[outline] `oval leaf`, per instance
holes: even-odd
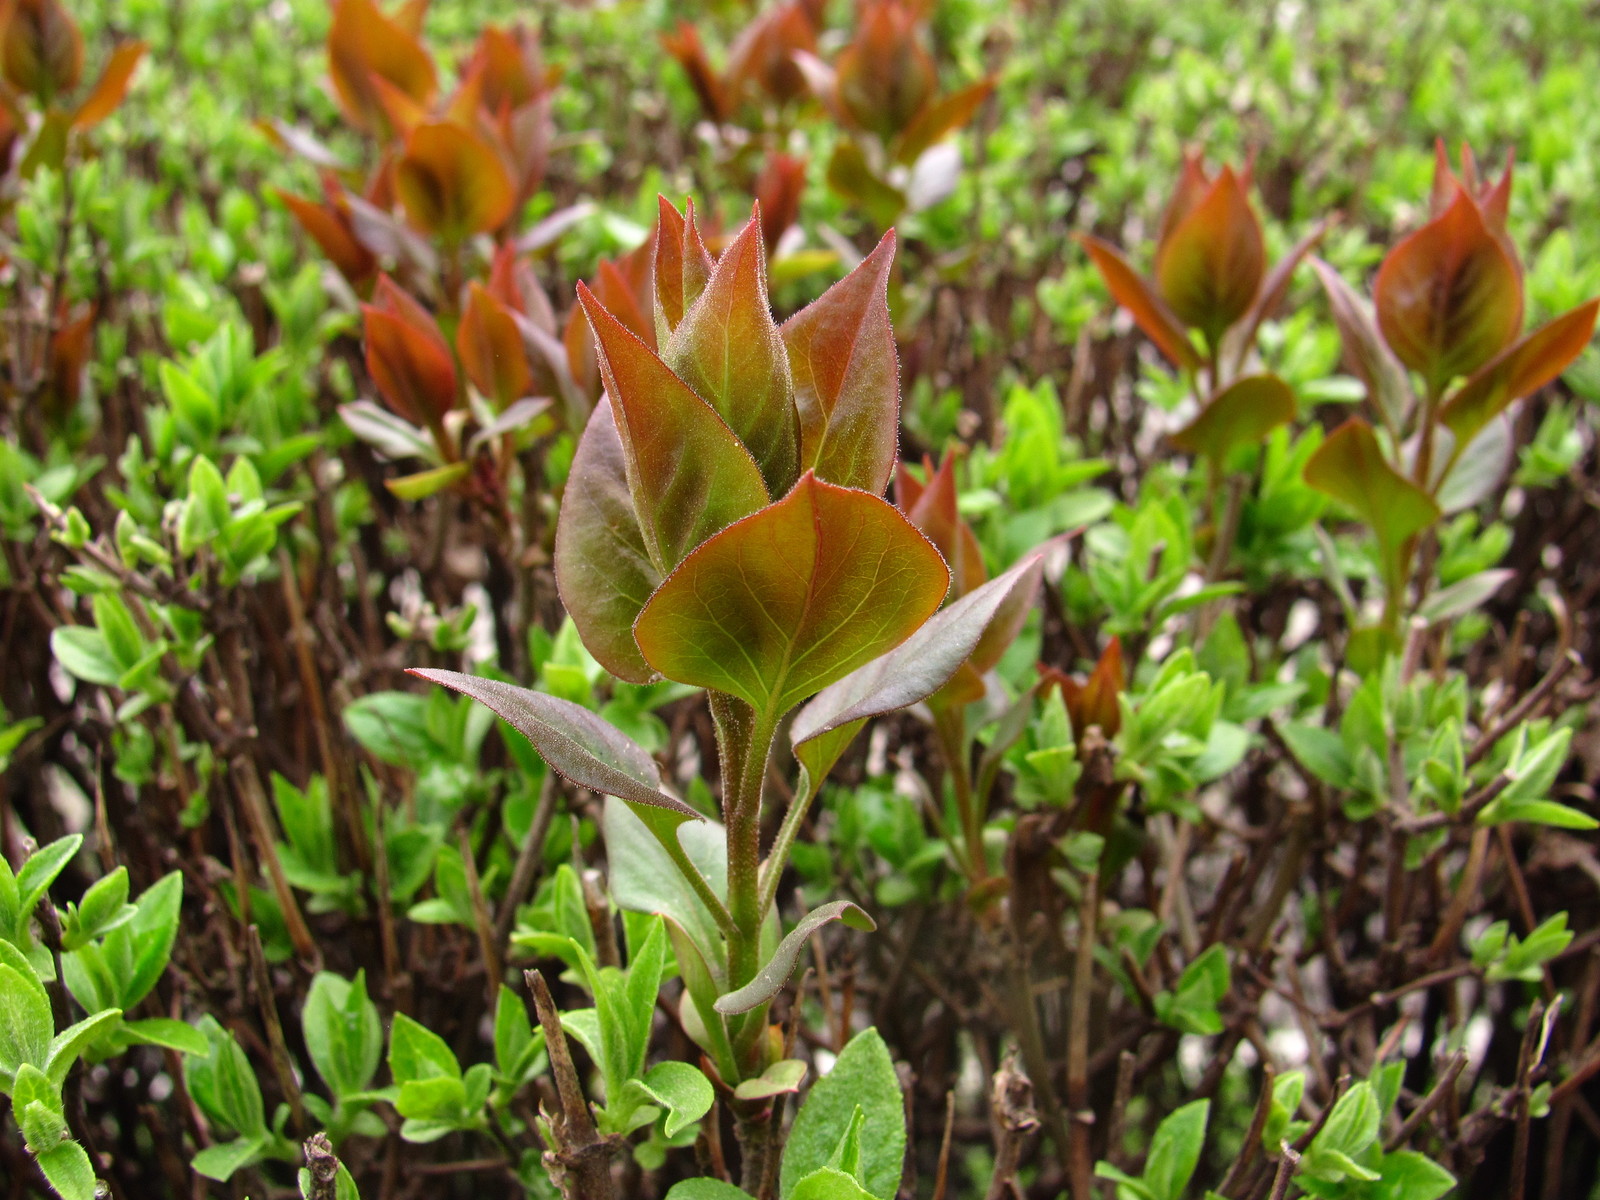
[[[821,482],[808,472],[787,497],[723,531],[698,548],[666,579],[640,614],[633,633],[646,661],[668,678],[737,695],[760,711],[776,716],[908,638],[937,609],[949,585],[949,572],[935,548],[899,512],[874,495]]]
[[[1234,448],[1259,442],[1273,429],[1292,420],[1296,412],[1295,397],[1288,384],[1274,374],[1266,373],[1235,380],[1210,400],[1194,420],[1171,436],[1172,443],[1184,451],[1202,456],[1221,466]]]
[[[1171,362],[1183,369],[1196,370],[1204,363],[1181,321],[1118,249],[1102,239],[1089,234],[1078,234],[1077,239],[1090,255],[1115,300],[1128,310],[1139,327]]]

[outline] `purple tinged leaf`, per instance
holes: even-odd
[[[460,692],[486,705],[528,739],[553,770],[579,787],[619,798],[633,805],[668,810],[685,818],[702,819],[693,808],[661,791],[659,771],[650,755],[615,727],[578,704],[498,681],[445,670],[413,668],[408,673]]]
[[[1345,363],[1366,386],[1369,399],[1386,427],[1397,435],[1404,427],[1414,403],[1414,396],[1405,370],[1381,336],[1370,308],[1330,264],[1314,256],[1311,264],[1325,291],[1342,341]]]
[[[794,397],[799,416],[802,466],[828,482],[881,494],[887,485],[895,463],[899,407],[899,367],[887,301],[888,282],[895,252],[895,233],[891,230],[861,265],[781,326],[794,382]]]
[[[789,737],[815,789],[863,722],[927,699],[945,685],[979,648],[988,630],[997,623],[1015,626],[1014,618],[1025,616],[1036,595],[1043,569],[1043,555],[1036,552],[994,579],[944,607],[898,647],[864,665],[818,694],[796,715]],[[844,740],[826,735],[847,730]]]
[[[627,480],[623,447],[608,399],[600,399],[579,441],[562,502],[554,546],[555,576],[563,604],[572,617],[585,646],[609,672],[631,682],[644,683],[657,677],[641,654],[632,634],[633,623],[662,580],[647,550]]]

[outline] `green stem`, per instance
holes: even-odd
[[[745,702],[728,694],[711,692],[710,707],[717,730],[723,783],[723,811],[725,823],[728,865],[728,910],[733,923],[729,935],[729,986],[734,990],[747,984],[759,970],[759,947],[762,916],[760,897],[760,824],[763,783],[777,722],[772,714],[758,711]]]
[[[813,787],[809,772],[802,767],[797,788],[773,845],[761,870],[759,889],[759,910],[763,921],[774,903],[779,881],[813,795]]]

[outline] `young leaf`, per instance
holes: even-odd
[[[699,298],[688,309],[663,350],[666,365],[719,413],[758,463],[770,496],[785,496],[800,474],[800,438],[793,384],[782,337],[772,318],[767,297],[764,257],[758,217],[754,215],[718,262]]]
[[[695,221],[693,201],[687,201],[685,213],[681,215],[664,196],[658,196],[659,213],[654,254],[654,311],[658,346],[666,345],[672,333],[704,290],[715,264],[701,237]]]
[[[715,1007],[718,1012],[728,1015],[746,1012],[768,1001],[784,986],[794,969],[797,959],[812,935],[823,926],[835,920],[842,921],[853,928],[869,932],[876,929],[876,924],[861,908],[847,901],[834,901],[809,912],[780,943],[771,957],[747,985],[718,998]]]
[[[673,1138],[710,1111],[716,1095],[710,1083],[702,1072],[689,1064],[675,1061],[663,1061],[633,1083],[649,1098],[649,1102],[665,1110],[667,1114],[663,1130],[667,1138]]]
[[[308,1052],[319,1074],[338,1098],[367,1090],[383,1056],[383,1033],[378,1011],[367,995],[363,971],[358,971],[353,981],[328,972],[319,972],[312,981],[302,1012],[302,1026]]]
[[[46,993],[30,970],[26,976],[10,965],[0,964],[0,1082],[5,1082],[8,1092],[11,1080],[25,1063],[42,1068],[46,1062],[54,1030],[53,1019]]]
[[[666,1200],[752,1200],[749,1194],[731,1184],[712,1178],[701,1178],[682,1181],[676,1184],[667,1192]]]
[[[1488,227],[1476,202],[1463,190],[1458,190],[1454,202],[1438,217],[1397,244],[1382,263],[1374,287],[1378,323],[1386,342],[1403,363],[1422,374],[1437,393],[1455,376],[1470,374],[1496,355],[1516,337],[1523,320],[1522,284],[1518,267],[1500,239]]]
[[[403,1013],[397,1013],[391,1027],[388,1061],[395,1083],[404,1084],[436,1079],[461,1080],[461,1070],[458,1062],[446,1042],[435,1033]]]
[[[1203,330],[1210,348],[1219,348],[1224,331],[1247,312],[1259,289],[1265,270],[1265,247],[1260,223],[1250,204],[1242,180],[1226,165],[1201,196],[1164,233],[1159,244],[1153,274],[1161,295],[1181,323]]]
[[[1236,380],[1206,402],[1205,407],[1187,426],[1171,435],[1172,442],[1182,450],[1208,458],[1212,463],[1223,464],[1233,449],[1261,441],[1271,430],[1292,420],[1296,411],[1294,394],[1289,385],[1276,375],[1265,373]]]
[[[642,655],[632,633],[635,621],[662,579],[652,560],[634,506],[625,464],[625,453],[609,399],[603,397],[590,416],[575,454],[557,525],[554,553],[556,579],[561,598],[590,653],[611,673],[632,683],[648,683],[657,675]]]
[[[976,649],[991,623],[1018,597],[1026,598],[1024,609],[1033,602],[1042,572],[1042,555],[1034,554],[935,614],[901,645],[861,667],[820,692],[797,715],[791,726],[790,740],[817,787],[843,746],[830,738],[825,747],[818,742],[824,735],[853,725],[857,730],[865,720],[912,705],[939,690]]]
[[[700,818],[698,811],[661,791],[659,771],[650,755],[605,720],[574,703],[498,681],[441,670],[414,668],[408,673],[463,693],[486,705],[530,740],[553,769],[579,786],[641,805],[667,809],[686,818]]]
[[[868,1029],[852,1037],[830,1071],[813,1085],[793,1123],[781,1162],[780,1197],[792,1200],[802,1179],[825,1167],[849,1127],[858,1105],[865,1116],[860,1180],[872,1197],[894,1197],[901,1179],[906,1136],[903,1101],[898,1078],[884,1042],[875,1029]]]
[[[629,487],[646,546],[658,571],[666,575],[707,538],[767,505],[769,497],[756,461],[712,406],[674,374],[648,346],[624,328],[580,282],[577,296],[596,337],[599,366],[623,448]]]
[[[633,633],[646,660],[668,678],[737,695],[759,710],[775,716],[909,637],[938,607],[949,585],[949,573],[936,549],[887,503],[870,494],[824,483],[808,472],[787,497],[723,531],[696,549],[660,587],[641,613]]]
[[[1183,324],[1151,286],[1133,267],[1116,247],[1093,235],[1080,233],[1075,235],[1080,244],[1087,250],[1116,301],[1130,312],[1137,324],[1171,362],[1185,370],[1196,370],[1203,365],[1203,360]]]
[[[97,1192],[94,1169],[84,1148],[75,1141],[64,1140],[38,1154],[36,1158],[39,1167],[62,1200],[95,1200]]]
[[[1208,1100],[1199,1100],[1183,1106],[1162,1120],[1153,1136],[1143,1175],[1144,1180],[1156,1200],[1180,1200],[1196,1168],[1204,1144],[1210,1105]]]
[[[794,380],[794,396],[799,415],[801,444],[800,465],[828,482],[881,494],[887,485],[895,461],[899,403],[899,369],[886,295],[895,252],[895,235],[892,229],[852,272],[780,327]]]
[[[1563,314],[1531,333],[1484,365],[1452,394],[1441,409],[1438,418],[1454,433],[1459,447],[1467,446],[1484,426],[1516,400],[1525,397],[1559,376],[1590,343],[1600,302],[1599,298]]]

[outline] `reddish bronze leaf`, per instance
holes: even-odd
[[[801,465],[826,481],[879,494],[886,488],[896,458],[899,405],[899,368],[886,293],[897,244],[892,230],[857,268],[781,327],[792,374],[801,441]]]
[[[277,189],[276,193],[303,228],[340,272],[353,286],[363,289],[376,276],[378,259],[358,236],[347,212],[337,201],[339,190],[337,182],[325,176],[324,186],[330,197],[322,203]]]
[[[895,509],[871,494],[822,482],[808,471],[787,497],[723,531],[698,548],[665,580],[640,615],[633,632],[646,660],[668,678],[733,694],[771,718],[905,640],[940,606],[950,575],[936,549]]]
[[[682,214],[663,196],[658,196],[659,217],[654,247],[654,325],[657,346],[664,346],[686,311],[702,293],[715,265],[696,225],[693,200],[686,201],[686,212]]]
[[[1525,397],[1556,378],[1582,353],[1592,338],[1600,300],[1592,300],[1546,323],[1495,357],[1476,372],[1451,395],[1439,413],[1440,419],[1455,435],[1457,448],[1464,448],[1489,422],[1516,400]]]
[[[422,306],[385,276],[380,276],[372,304],[363,305],[367,367],[375,385],[389,406],[399,415],[419,425],[435,426],[457,401],[457,377],[451,353],[434,319]]]
[[[623,448],[608,400],[603,397],[595,408],[579,442],[561,504],[554,549],[555,576],[563,605],[571,616],[587,649],[611,673],[630,682],[645,683],[657,677],[634,641],[633,624],[662,580],[647,551],[627,480]]]
[[[386,137],[391,131],[373,77],[382,79],[424,107],[431,104],[437,91],[437,77],[432,59],[416,35],[402,21],[386,16],[373,0],[338,0],[327,41],[329,71],[335,94],[348,120],[360,129]]]
[[[31,94],[43,104],[49,104],[58,96],[75,88],[81,79],[84,55],[83,39],[78,27],[59,0],[10,0],[0,11],[4,16],[4,30],[0,40],[0,72],[6,81],[19,90]]]
[[[701,296],[690,306],[665,347],[664,358],[673,371],[714,407],[755,458],[771,496],[784,496],[800,473],[800,439],[793,385],[783,339],[770,313],[758,213],[752,217],[716,265]]]
[[[407,137],[405,151],[395,165],[394,186],[399,201],[414,226],[449,242],[458,242],[471,235],[496,229],[510,216],[515,202],[515,187],[503,158],[489,142],[467,127],[450,121],[427,121],[417,125]]]
[[[113,52],[99,78],[74,115],[73,122],[75,128],[88,129],[99,123],[119,107],[126,95],[134,72],[148,47],[144,41],[131,40],[120,43]]]
[[[1422,374],[1436,393],[1453,378],[1472,373],[1511,343],[1521,329],[1523,314],[1522,284],[1516,262],[1485,222],[1477,203],[1460,189],[1444,213],[1397,244],[1382,263],[1375,285],[1377,319],[1385,340],[1402,363]]]
[[[991,77],[943,97],[927,105],[918,113],[902,136],[896,151],[897,160],[906,164],[914,163],[922,153],[971,120],[993,90],[996,80]]]
[[[1157,249],[1154,277],[1162,297],[1182,324],[1202,330],[1210,347],[1220,347],[1223,333],[1249,310],[1259,290],[1265,270],[1265,247],[1261,228],[1241,182],[1230,167],[1224,167],[1205,193],[1176,221]]]
[[[1130,312],[1137,324],[1171,362],[1183,369],[1196,370],[1204,363],[1183,325],[1161,297],[1137,272],[1117,248],[1093,235],[1080,233],[1074,236],[1089,253],[1116,301]]]
[[[682,66],[707,115],[716,121],[725,120],[732,108],[722,80],[710,63],[697,31],[690,23],[681,20],[674,32],[661,35],[661,44]]]
[[[858,10],[858,26],[853,39],[839,55],[835,63],[840,106],[853,122],[888,142],[907,128],[936,94],[938,69],[918,36],[916,13],[900,0],[868,0]]]
[[[936,471],[930,459],[924,458],[924,467],[928,477],[925,484],[918,483],[902,463],[896,471],[896,505],[907,517],[941,552],[952,572],[952,598],[974,591],[988,578],[980,549],[971,528],[959,517],[957,488],[954,474],[955,454],[947,452]]]
[[[817,48],[816,33],[811,20],[802,5],[790,2],[776,5],[757,16],[735,40],[729,51],[725,77],[727,90],[734,101],[743,93],[756,88],[782,105],[794,100],[806,91],[805,79],[793,56],[797,52],[814,53]]]
[[[1384,342],[1367,305],[1328,263],[1313,257],[1312,265],[1327,295],[1334,318],[1341,335],[1344,363],[1366,386],[1369,400],[1392,433],[1398,435],[1404,427],[1414,403],[1410,382],[1403,367]]]
[[[515,401],[531,394],[533,375],[513,311],[474,280],[469,286],[469,296],[457,330],[456,345],[463,368],[475,388],[501,410]]]
[[[774,254],[781,236],[798,220],[800,199],[804,187],[807,164],[805,160],[782,153],[771,154],[754,184],[755,198],[760,211],[763,240],[768,258]]]

